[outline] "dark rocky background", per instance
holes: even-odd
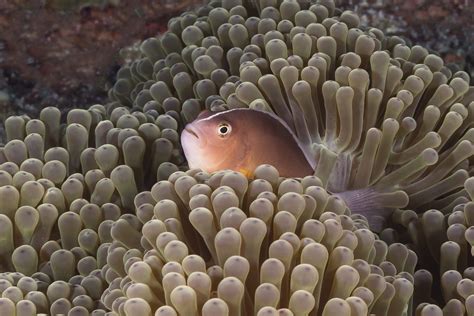
[[[0,123],[9,115],[20,114],[36,115],[42,107],[53,105],[65,110],[77,107],[86,107],[92,104],[106,102],[108,89],[113,83],[117,69],[133,55],[133,45],[166,29],[167,19],[193,6],[199,5],[199,0],[165,1],[131,0],[0,0]],[[474,0],[335,0],[339,7],[356,11],[361,17],[363,24],[377,27],[389,34],[399,34],[412,43],[419,44],[439,53],[454,69],[462,69],[474,76]]]

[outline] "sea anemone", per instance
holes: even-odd
[[[306,1],[258,1],[216,0],[170,20],[168,32],[141,43],[142,57],[119,70],[108,104],[69,111],[62,123],[60,110],[51,106],[42,110],[39,119],[14,115],[5,121],[7,140],[0,153],[0,314],[137,315],[402,315],[454,315],[474,312],[474,274],[472,264],[474,241],[474,181],[472,175],[474,91],[465,72],[452,73],[439,57],[419,46],[408,47],[400,37],[384,35],[380,29],[359,27],[359,17],[350,11],[340,12],[331,0]],[[314,174],[300,179],[283,179],[272,165],[260,165],[251,179],[229,169],[213,173],[188,168],[180,146],[180,131],[203,110],[220,111],[240,107],[272,112],[281,117],[303,143],[311,143],[318,163]],[[374,216],[390,218],[378,235],[371,230]]]
[[[389,214],[395,209],[405,207],[421,212],[431,208],[448,209],[468,199],[462,185],[469,175],[469,159],[473,153],[471,126],[474,106],[468,75],[461,71],[453,74],[443,63],[442,59],[419,46],[408,47],[400,37],[386,36],[379,29],[359,29],[359,17],[350,11],[338,12],[331,1],[312,3],[294,1],[270,2],[252,2],[256,7],[237,1],[212,2],[195,12],[189,12],[169,21],[169,31],[158,38],[150,38],[142,43],[143,58],[120,70],[117,82],[109,95],[124,105],[176,116],[179,111],[184,124],[193,120],[203,108],[218,111],[241,107],[248,107],[274,113],[283,119],[303,143],[312,143],[317,163],[315,173],[327,189],[345,199],[353,211],[365,210],[373,217]]]
[[[119,267],[120,280],[110,285],[103,298],[109,308],[119,313],[122,303],[126,314],[166,313],[185,315],[213,315],[217,309],[220,315],[275,314],[277,309],[298,315],[308,315],[312,310],[327,315],[333,312],[349,316],[354,308],[362,316],[370,311],[375,314],[390,312],[397,315],[406,309],[411,309],[411,295],[413,291],[413,276],[417,260],[416,253],[397,242],[389,246],[368,229],[368,223],[362,218],[344,215],[345,205],[324,191],[318,178],[310,176],[299,182],[293,179],[279,180],[277,169],[264,164],[255,171],[256,179],[250,182],[240,173],[229,171],[206,175],[197,170],[173,173],[169,180],[157,182],[151,189],[152,200],[137,207],[153,209],[153,216],[142,226],[146,255],[122,261],[125,268]],[[125,254],[126,246],[120,253]]]

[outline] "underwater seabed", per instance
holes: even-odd
[[[452,73],[439,57],[420,46],[409,47],[398,36],[385,36],[380,29],[359,27],[359,17],[350,11],[340,12],[331,0],[308,2],[291,0],[275,1],[214,0],[169,21],[169,31],[141,43],[142,57],[120,69],[108,103],[69,111],[62,123],[60,109],[47,106],[38,117],[12,116],[5,121],[8,142],[0,150],[0,315],[64,314],[69,315],[325,315],[473,315],[474,180],[472,176],[474,95],[469,76],[463,71]],[[301,179],[281,178],[276,167],[260,165],[249,179],[239,172],[224,170],[212,174],[196,169],[188,170],[180,143],[180,132],[204,110],[219,111],[242,107],[271,112],[284,119],[299,139],[319,148],[316,172]],[[370,201],[360,201],[361,209],[371,213],[374,203],[392,213],[379,233],[371,232],[367,216],[350,212],[342,192],[369,189]]]

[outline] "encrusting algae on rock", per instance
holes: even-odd
[[[44,108],[38,119],[17,115],[6,120],[7,143],[0,150],[0,315],[62,314],[67,315],[406,315],[461,315],[474,313],[473,261],[474,233],[474,181],[472,177],[474,94],[466,72],[452,73],[439,57],[418,46],[408,47],[400,37],[386,36],[379,29],[359,27],[359,18],[350,11],[340,12],[331,1],[223,1],[213,1],[169,21],[169,32],[141,43],[142,57],[119,71],[109,104],[69,112],[64,123],[57,107]],[[188,167],[180,139],[187,123],[244,111],[248,108],[287,125],[276,143],[293,139],[295,147],[314,160],[315,171],[289,179],[285,170],[264,163],[240,172],[228,170],[206,171]],[[370,230],[369,220],[380,214],[388,216],[387,226],[377,234]],[[351,212],[363,208],[367,216]]]

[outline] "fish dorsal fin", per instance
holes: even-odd
[[[275,120],[282,125],[282,128],[285,128],[291,135],[303,153],[306,159],[314,171],[316,166],[316,162],[315,155],[312,150],[311,145],[313,144],[304,144],[296,135],[293,131],[282,118],[275,114],[270,112],[252,109],[250,108],[235,108],[237,109],[232,109],[224,111],[212,113],[212,115],[205,114],[207,115],[201,119],[204,120],[210,120],[225,114],[227,113],[245,111],[252,111],[257,112],[264,115],[267,115],[270,119]]]
[[[195,120],[199,120],[204,119],[208,117],[212,116],[217,113],[220,113],[218,112],[212,112],[206,109],[206,110],[201,111],[198,115]]]

